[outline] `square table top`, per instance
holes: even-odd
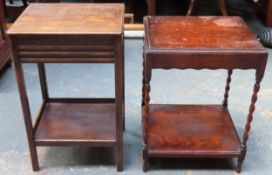
[[[8,31],[8,35],[21,35],[34,34],[45,35],[72,34],[78,34],[76,35],[85,34],[121,34],[123,31],[124,9],[124,5],[115,3],[74,3],[31,3],[19,17],[11,27]]]
[[[147,49],[168,50],[173,50],[191,49],[200,51],[203,50],[224,50],[228,49],[233,50],[241,50],[245,51],[252,50],[264,50],[263,46],[259,42],[254,34],[250,30],[243,20],[239,17],[196,17],[192,16],[188,17],[171,17],[167,16],[159,17],[160,16],[154,17],[149,16],[144,19],[146,41]]]

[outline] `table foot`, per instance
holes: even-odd
[[[143,150],[143,171],[146,172],[148,171],[149,167],[149,162],[147,150],[145,147]]]

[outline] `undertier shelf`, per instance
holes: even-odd
[[[35,131],[35,144],[42,146],[56,146],[81,145],[104,146],[113,146],[116,142],[116,122],[115,103],[94,103],[82,102],[78,103],[74,102],[67,102],[64,101],[60,102],[50,102],[46,103],[44,109],[43,109]]]
[[[240,149],[241,143],[230,115],[227,108],[221,105],[178,105],[150,104],[150,111],[147,125],[148,147],[148,153],[150,157],[235,157],[239,156],[241,152]]]

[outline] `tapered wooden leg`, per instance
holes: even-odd
[[[226,0],[218,0],[219,7],[221,12],[223,16],[228,16],[226,6]]]
[[[247,147],[247,141],[249,137],[249,133],[251,128],[251,123],[253,119],[253,113],[255,109],[255,104],[257,100],[257,94],[260,88],[260,83],[262,79],[263,74],[257,71],[256,74],[256,81],[254,87],[253,94],[251,99],[251,103],[249,109],[249,114],[248,114],[246,126],[245,125],[243,136],[241,148],[241,154],[239,158],[238,159],[238,164],[236,170],[238,173],[241,172],[241,167],[246,155]]]
[[[123,37],[122,36],[116,39],[115,48],[116,48],[115,53],[115,89],[116,117],[116,136],[117,140],[116,149],[116,155],[117,171],[122,171],[123,169],[123,128],[124,124],[123,119],[124,119],[123,108],[123,98],[124,100],[123,94],[124,96],[123,89],[123,69],[122,71],[123,65],[123,50],[122,41]]]
[[[154,16],[156,13],[156,0],[146,0],[148,9],[148,15],[150,16]]]
[[[47,83],[46,76],[45,67],[44,63],[38,63],[38,68],[40,83],[42,95],[44,101],[47,101],[49,96],[48,93]]]
[[[31,158],[33,171],[38,171],[39,169],[38,159],[37,154],[36,146],[34,142],[34,133],[32,125],[31,115],[28,98],[27,95],[23,73],[23,71],[21,63],[15,58],[14,64],[16,75],[18,88],[19,90],[20,98],[22,106],[23,113],[25,126],[27,134],[28,141]]]
[[[191,16],[195,6],[195,0],[190,0],[190,4],[186,15],[189,16]]]
[[[232,70],[228,70],[228,75],[226,83],[225,91],[224,96],[223,105],[226,106],[228,105],[228,101],[230,86],[231,80],[231,76],[233,71]]]
[[[123,126],[123,131],[125,131],[125,64],[124,49],[125,51],[124,44],[124,36],[122,36],[122,76],[123,74],[122,79],[122,84],[123,88],[122,95],[123,95],[122,104],[123,108],[122,106]]]

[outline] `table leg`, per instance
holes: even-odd
[[[256,73],[256,79],[253,91],[253,94],[251,98],[251,103],[249,109],[249,113],[247,117],[247,122],[245,127],[244,130],[242,142],[241,149],[241,154],[238,159],[238,164],[236,170],[237,173],[240,173],[242,164],[245,158],[247,150],[247,141],[249,137],[249,133],[251,128],[251,123],[253,119],[253,113],[255,109],[255,104],[257,100],[257,94],[260,88],[260,83],[262,79],[263,75],[263,73],[262,72],[257,70]]]
[[[122,93],[123,93],[122,96],[123,96],[122,103],[123,101],[122,105],[123,109],[122,107],[123,119],[123,131],[125,131],[125,63],[124,50],[125,52],[124,43],[124,35],[122,35],[122,76],[123,74],[122,79],[123,90]]]
[[[14,64],[16,75],[18,88],[19,90],[20,98],[22,106],[23,113],[25,126],[26,128],[27,135],[29,146],[32,164],[33,171],[38,171],[39,169],[39,167],[37,153],[36,147],[34,141],[34,132],[31,118],[31,114],[30,110],[29,103],[27,95],[23,73],[23,69],[21,64],[16,57],[16,54],[14,54]]]
[[[123,169],[123,123],[124,125],[123,118],[124,114],[123,113],[123,98],[124,100],[123,93],[123,69],[122,71],[123,63],[123,50],[122,41],[123,37],[122,36],[116,38],[115,48],[115,89],[116,117],[116,136],[117,140],[116,151],[116,155],[117,171],[122,171]]]
[[[142,73],[142,104],[141,105],[143,109],[144,103],[145,91],[144,87],[145,83],[145,67],[144,69],[145,63],[145,56],[143,52],[143,57],[142,70],[143,68]]]
[[[47,83],[46,76],[45,67],[44,63],[38,63],[38,67],[39,75],[41,90],[43,99],[45,102],[48,101],[48,92]]]
[[[143,151],[143,171],[146,172],[149,168],[148,148],[147,141],[147,132],[148,126],[147,128],[149,113],[150,107],[149,109],[150,96],[149,94],[151,89],[150,85],[151,75],[151,68],[146,64],[146,60],[145,59],[144,70],[144,98],[143,115],[142,121],[143,129],[143,140],[144,144]]]
[[[228,75],[226,83],[225,91],[223,103],[224,106],[227,106],[228,104],[229,91],[230,89],[231,77],[233,70],[228,70]]]

